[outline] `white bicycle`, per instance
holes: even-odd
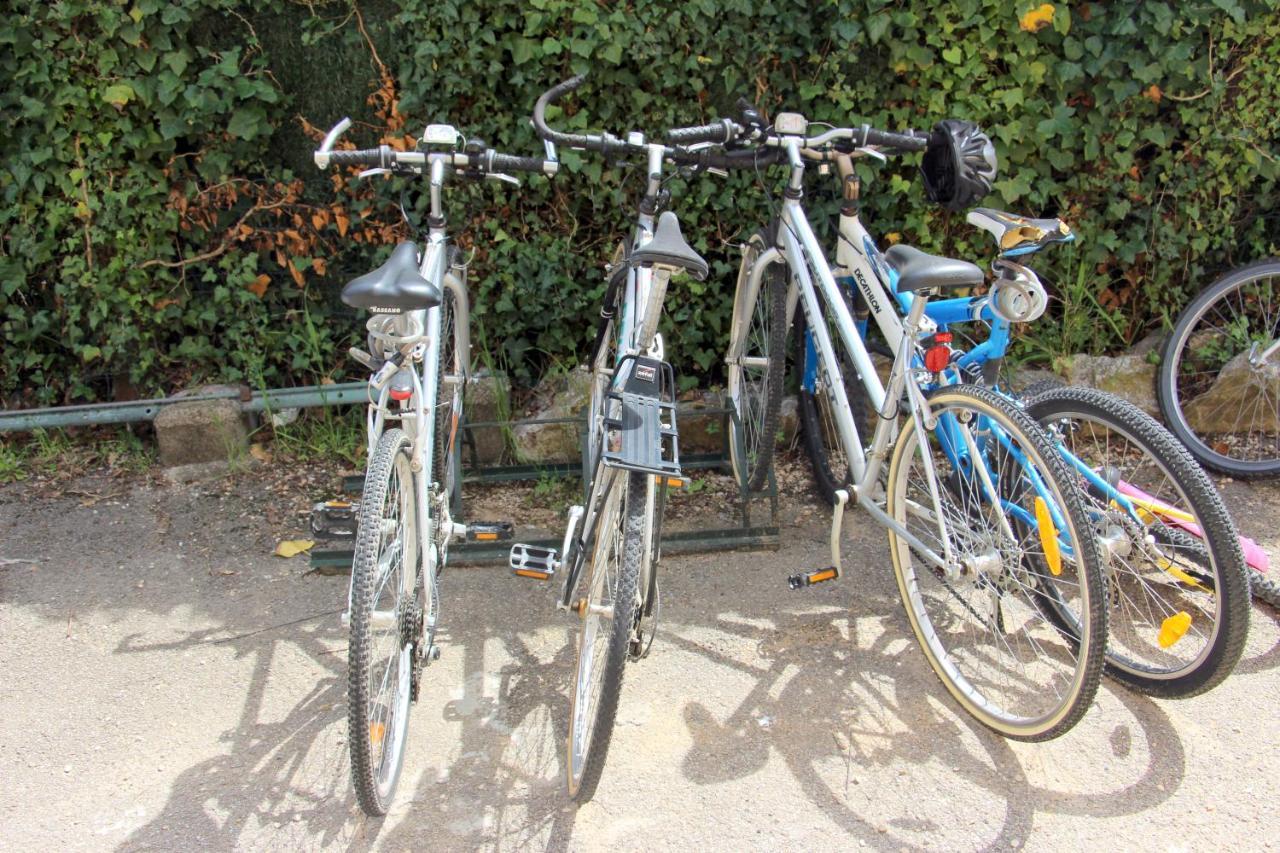
[[[348,713],[352,781],[361,807],[370,815],[385,815],[393,798],[403,764],[410,704],[417,699],[423,667],[440,656],[435,636],[439,615],[438,576],[447,562],[449,543],[459,537],[490,540],[510,537],[510,525],[460,524],[451,515],[460,481],[459,425],[470,357],[466,271],[448,237],[441,197],[446,176],[519,182],[505,172],[522,171],[554,175],[557,163],[499,153],[474,140],[462,147],[462,136],[450,125],[428,125],[418,151],[400,152],[386,146],[365,150],[331,150],[351,121],[344,119],[330,131],[314,156],[317,167],[351,165],[368,167],[360,176],[380,174],[429,177],[430,200],[427,237],[422,247],[408,241],[398,244],[385,264],[344,286],[343,303],[374,313],[367,325],[369,351],[351,348],[350,356],[369,370],[367,467],[357,521],[353,563],[344,622],[349,626]]]

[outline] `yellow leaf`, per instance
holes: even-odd
[[[1020,18],[1019,23],[1021,29],[1028,32],[1036,32],[1052,23],[1055,7],[1048,2],[1035,9],[1029,11]]]
[[[261,462],[270,462],[272,458],[270,451],[262,443],[252,443],[249,449],[250,455],[255,459]]]
[[[310,550],[316,544],[311,540],[286,540],[280,542],[275,550],[274,554],[281,557],[289,558]]]
[[[1151,100],[1156,103],[1160,102],[1162,98],[1162,91],[1158,85],[1152,84],[1150,87],[1142,92],[1143,96]]]
[[[296,266],[291,263],[287,264],[287,268],[295,282],[300,287],[304,286],[305,282],[302,272]]]
[[[252,284],[246,285],[248,289],[261,299],[264,295],[266,290],[270,282],[270,277],[265,274],[259,274]]]
[[[312,259],[312,267],[316,273],[322,276],[326,275],[326,267],[327,269],[326,261],[322,258],[317,257]]]
[[[887,242],[891,245],[895,245],[901,241],[902,237],[901,233],[897,232],[888,232],[885,236]]]

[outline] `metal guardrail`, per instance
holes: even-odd
[[[238,401],[245,412],[343,405],[366,402],[368,385],[365,381],[339,384],[295,387],[245,393],[230,390],[133,401],[0,411],[0,432],[15,432],[54,428],[153,421],[162,409],[176,404],[224,399]]]

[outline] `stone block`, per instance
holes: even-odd
[[[1154,388],[1156,367],[1143,356],[1130,354],[1111,357],[1079,354],[1059,360],[1054,366],[1066,377],[1068,384],[1090,387],[1114,394],[1128,401],[1154,417],[1159,417]]]
[[[525,418],[514,424],[513,431],[516,459],[525,463],[574,461],[580,458],[583,423],[581,419],[590,402],[591,376],[584,366],[567,373],[544,380],[533,395],[536,402]],[[571,423],[530,423],[535,420],[573,418]]]
[[[227,463],[244,459],[248,449],[247,431],[238,399],[214,399],[175,403],[161,409],[154,420],[160,464],[167,468],[214,463]]]
[[[1198,433],[1230,434],[1275,433],[1280,431],[1280,363],[1272,361],[1255,368],[1249,361],[1249,352],[1242,352],[1226,363],[1209,389],[1184,405],[1183,411],[1189,425]]]
[[[510,417],[510,385],[506,375],[483,372],[469,377],[464,398],[464,410],[467,423],[473,424],[490,423],[506,420]],[[479,462],[483,464],[500,464],[506,455],[506,430],[501,426],[480,426],[469,431],[469,436],[474,445]],[[464,445],[464,461],[470,461],[470,447]]]

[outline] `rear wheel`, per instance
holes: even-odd
[[[614,471],[609,475],[614,477],[597,522],[589,572],[584,596],[572,605],[581,619],[573,700],[571,704],[568,743],[567,780],[570,797],[580,802],[591,799],[600,779],[612,735],[625,667],[641,605],[640,585],[646,548],[648,493],[654,478],[638,472]]]
[[[934,553],[949,559],[945,569],[928,560],[905,539],[889,530],[891,556],[902,600],[917,640],[938,677],[964,709],[988,727],[1009,738],[1036,742],[1056,737],[1071,729],[1086,713],[1100,682],[1106,635],[1104,589],[1097,547],[1084,510],[1060,459],[1034,422],[1013,404],[988,389],[954,385],[930,393],[928,405],[940,424],[921,441],[913,418],[908,419],[894,447],[888,472],[887,513]],[[1064,631],[1044,615],[1041,600],[1048,593],[1078,613],[1074,631]],[[1016,517],[1032,520],[1030,524],[1013,523]]]
[[[1236,531],[1225,506],[1203,471],[1171,434],[1130,403],[1092,388],[1060,388],[1026,399],[1026,409],[1060,446],[1082,495],[1103,551],[1109,585],[1108,673],[1141,692],[1168,698],[1198,695],[1221,683],[1233,669],[1242,653],[1247,631],[1249,606],[1245,564]],[[1088,482],[1073,463],[1085,465],[1112,487],[1107,489]],[[1115,502],[1116,491],[1133,502],[1137,519]]]
[[[461,463],[461,430],[466,382],[469,371],[469,345],[466,324],[465,290],[456,293],[452,286],[445,286],[440,307],[440,348],[437,377],[437,397],[435,403],[435,437],[433,477],[456,512],[460,499]]]
[[[1193,300],[1184,310],[1164,344],[1157,383],[1157,398],[1166,423],[1197,460],[1209,468],[1241,478],[1280,476],[1280,259],[1271,259],[1227,273]]]
[[[417,584],[419,557],[415,494],[408,437],[399,429],[384,431],[370,460],[362,496],[352,570],[348,672],[348,721],[352,780],[360,806],[368,815],[384,815],[390,806],[402,768],[417,646],[422,640],[422,615],[429,603],[420,599],[430,585]]]
[[[735,475],[752,491],[760,491],[766,482],[776,445],[785,370],[786,300],[787,283],[785,262],[774,263],[763,273],[756,293],[749,292],[750,273],[767,246],[767,232],[761,231],[751,237],[743,251],[733,309],[731,355],[728,364],[728,390],[740,426],[730,430],[730,453]]]

